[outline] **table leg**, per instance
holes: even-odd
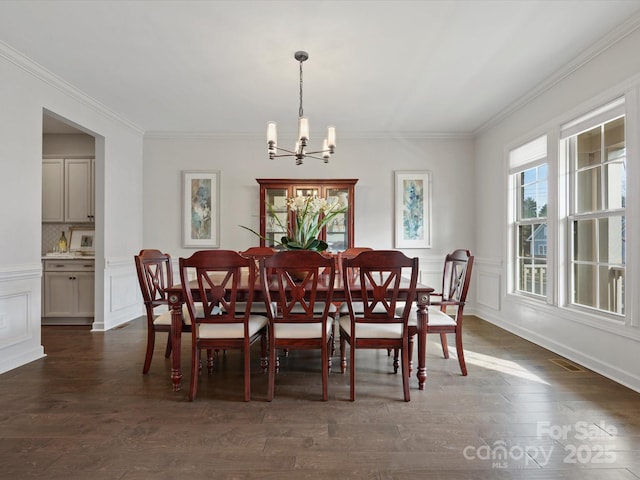
[[[182,322],[182,307],[181,303],[176,295],[169,295],[169,306],[171,313],[171,333],[172,355],[171,362],[172,360],[171,378],[173,385],[173,390],[178,392],[181,388],[180,384],[182,379],[181,366],[181,344]]]
[[[426,357],[427,335],[427,330],[428,312],[427,308],[429,300],[429,296],[425,294],[423,295],[419,295],[418,301],[417,322],[418,355],[418,363],[417,374],[419,390],[424,390],[424,388],[427,376],[426,369]]]

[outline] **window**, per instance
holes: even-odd
[[[579,132],[563,135],[564,149],[566,153],[570,185],[570,198],[568,222],[569,258],[568,300],[573,304],[615,314],[623,315],[625,302],[626,184],[626,153],[624,103],[621,99],[600,110],[599,115],[594,115],[590,122],[589,115],[581,122],[573,122],[581,127]]]
[[[518,148],[511,151],[509,155],[511,180],[513,185],[514,199],[513,230],[515,235],[513,264],[514,268],[514,290],[540,296],[547,296],[547,214],[548,190],[547,137],[543,136]]]

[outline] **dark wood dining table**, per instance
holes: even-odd
[[[166,289],[172,322],[171,332],[172,354],[172,361],[171,378],[174,392],[180,390],[182,377],[181,364],[182,306],[185,300],[182,286],[178,284]],[[418,363],[417,374],[419,389],[423,391],[426,379],[426,332],[429,298],[434,289],[419,283],[416,288],[417,322]],[[337,303],[347,300],[343,276],[336,274],[333,280],[334,286],[332,302]],[[254,287],[254,297],[253,302],[264,302],[263,288],[258,279]],[[242,276],[237,294],[246,296],[250,288],[247,275]],[[330,280],[329,275],[322,275],[320,280],[321,286],[318,291],[318,296],[327,291],[326,286]],[[409,288],[409,279],[402,279],[400,291],[406,294]],[[360,289],[351,284],[351,289],[354,299]],[[191,285],[192,291],[196,293],[197,285]]]

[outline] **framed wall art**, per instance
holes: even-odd
[[[79,253],[83,255],[95,255],[95,228],[79,227],[71,227],[70,229],[69,252],[77,254]]]
[[[183,184],[182,193],[183,225],[183,248],[219,248],[219,213],[220,209],[219,198],[220,171],[182,171]]]
[[[431,174],[427,171],[395,171],[395,248],[431,248]]]

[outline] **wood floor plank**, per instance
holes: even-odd
[[[392,360],[385,351],[365,350],[357,352],[356,402],[349,402],[349,375],[339,373],[337,354],[329,380],[329,402],[321,402],[320,361],[314,352],[293,352],[282,358],[273,402],[266,402],[267,379],[259,367],[259,344],[253,347],[252,402],[243,402],[242,358],[238,351],[219,354],[212,373],[203,372],[196,401],[188,402],[186,389],[189,377],[190,337],[183,339],[183,391],[171,391],[170,361],[163,356],[165,338],[159,334],[150,373],[141,375],[146,336],[143,318],[109,332],[90,332],[88,327],[43,326],[42,339],[47,357],[0,375],[0,478],[64,480],[220,479],[224,480],[344,478],[374,480],[398,480],[422,478],[446,480],[640,480],[640,394],[585,369],[573,372],[552,361],[561,357],[469,315],[465,320],[465,350],[469,375],[462,378],[453,347],[451,359],[444,359],[436,337],[428,339],[428,377],[425,391],[418,391],[415,373],[411,379],[411,402],[403,402],[401,376],[392,374]]]

